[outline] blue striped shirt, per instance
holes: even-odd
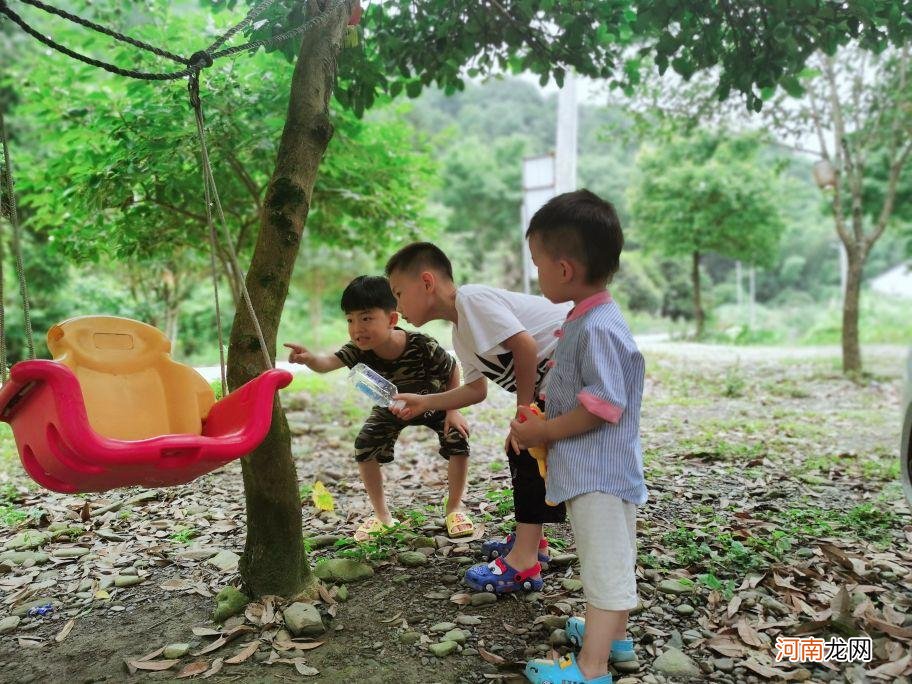
[[[605,420],[593,430],[551,443],[548,451],[547,500],[558,503],[589,492],[604,492],[638,505],[647,500],[639,429],[641,402],[644,384],[645,364],[618,306],[607,292],[601,292],[579,303],[569,314],[561,330],[555,333],[560,338],[553,357],[553,366],[546,380],[546,408],[549,419],[568,413],[581,405]]]

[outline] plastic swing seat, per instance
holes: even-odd
[[[31,478],[45,488],[62,493],[93,492],[128,486],[154,487],[184,484],[254,450],[264,439],[270,427],[275,393],[290,383],[293,375],[283,370],[268,370],[217,402],[212,388],[194,369],[171,360],[169,339],[154,327],[130,319],[105,316],[83,316],[55,325],[48,333],[48,346],[55,360],[25,360],[11,367],[9,382],[0,389],[0,420],[11,424],[22,464]]]

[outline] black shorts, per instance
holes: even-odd
[[[468,442],[458,430],[452,429],[444,435],[445,412],[439,411],[429,412],[415,419],[405,421],[395,416],[386,408],[375,406],[355,440],[355,461],[360,462],[375,460],[380,464],[394,461],[394,446],[402,429],[409,426],[427,426],[437,433],[440,445],[439,454],[448,461],[451,456],[469,456]]]
[[[518,455],[508,445],[507,452],[512,481],[515,518],[517,523],[532,524],[557,523],[564,522],[566,518],[566,507],[562,502],[556,506],[548,505],[545,501],[545,482],[539,473],[537,460],[526,450],[522,450]]]

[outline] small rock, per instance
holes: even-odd
[[[346,585],[343,584],[338,587],[336,591],[335,597],[338,601],[342,602],[346,602],[349,597],[349,593]]]
[[[433,539],[438,549],[453,545],[453,543],[448,537],[440,535],[435,535]]]
[[[412,645],[418,642],[421,636],[418,632],[411,631],[409,632],[405,632],[399,636],[399,643],[406,645]]]
[[[405,551],[398,554],[398,560],[400,564],[406,567],[418,567],[427,565],[428,561],[427,556],[419,551]]]
[[[443,641],[452,641],[461,644],[465,643],[469,635],[466,631],[456,628],[446,632],[443,637]]]
[[[667,579],[660,582],[657,589],[661,592],[676,595],[692,594],[694,588],[693,584],[676,579]]]
[[[674,611],[680,615],[685,616],[692,615],[695,611],[694,607],[687,603],[683,603],[678,605],[674,607]]]
[[[323,580],[332,580],[349,583],[363,580],[373,576],[374,572],[372,566],[347,558],[320,559],[313,569],[314,575]]]
[[[78,558],[89,553],[90,549],[82,547],[65,547],[63,548],[58,548],[52,552],[52,556],[58,558]]]
[[[557,629],[565,629],[568,618],[567,616],[553,615],[546,615],[541,617],[538,621],[549,633]]]
[[[566,632],[564,629],[556,629],[552,631],[549,640],[550,646],[557,647],[567,645],[568,643]]]
[[[308,603],[296,602],[285,608],[283,612],[285,623],[291,633],[295,636],[314,636],[326,632],[319,612],[313,604]]]
[[[334,545],[342,538],[337,535],[326,534],[324,535],[319,535],[305,539],[311,549],[318,549]]]
[[[567,566],[577,561],[579,557],[575,554],[569,553],[567,554],[559,554],[551,557],[550,564],[557,567]]]
[[[542,592],[530,592],[524,596],[524,600],[529,603],[533,603],[542,600],[543,596],[544,596]]]
[[[117,575],[114,579],[114,586],[116,587],[123,588],[133,586],[141,583],[143,579],[135,575]]]
[[[428,648],[430,652],[437,657],[444,657],[454,652],[457,647],[457,643],[453,641],[441,641],[443,642],[431,644]]]
[[[217,604],[213,614],[213,621],[217,623],[222,623],[227,619],[242,612],[251,599],[234,587],[230,585],[225,587],[217,594],[216,599]]]
[[[696,677],[701,676],[701,669],[694,663],[692,659],[676,648],[671,647],[663,651],[653,663],[653,667],[659,672],[670,677],[679,677],[683,678]]]
[[[497,602],[497,596],[494,594],[486,592],[479,592],[471,595],[470,601],[470,605],[475,606],[489,605]]]
[[[734,660],[731,658],[727,658],[723,657],[721,658],[717,658],[712,661],[714,668],[720,671],[728,673],[733,671],[734,667]]]
[[[27,564],[34,565],[39,565],[48,562],[49,558],[48,554],[43,552],[31,551],[6,551],[0,554],[0,561],[4,561],[14,565],[23,565]]]
[[[213,557],[205,561],[209,564],[214,566],[222,573],[236,572],[240,558],[237,554],[229,550],[222,550]]]
[[[467,556],[456,555],[458,556],[450,556],[449,560],[456,563],[460,565],[471,565],[475,564],[475,560],[471,557]]]
[[[95,534],[105,540],[115,542],[122,542],[127,540],[127,538],[114,532],[114,531],[108,528],[103,528],[96,531]]]
[[[481,624],[482,620],[479,616],[461,614],[455,618],[455,622],[460,625],[467,626],[476,626]]]
[[[445,574],[441,576],[441,581],[446,584],[455,584],[459,581],[459,577],[454,574]]]
[[[412,547],[417,549],[420,548],[427,548],[434,549],[438,547],[433,537],[423,536],[416,536],[411,542]]]
[[[187,643],[175,643],[167,645],[162,653],[162,657],[165,659],[180,659],[188,653],[191,645]]]
[[[4,549],[25,550],[35,549],[45,544],[48,540],[48,535],[44,533],[31,530],[17,534],[4,545]]]
[[[697,630],[686,630],[682,635],[684,643],[689,645],[701,640],[705,637]]]
[[[178,558],[196,561],[204,561],[216,555],[220,552],[220,549],[211,547],[192,547],[182,550],[176,554]]]
[[[561,581],[561,585],[567,590],[573,592],[577,592],[583,589],[583,585],[582,581],[577,579],[571,578],[563,578]]]
[[[430,627],[430,631],[436,633],[448,632],[457,626],[452,622],[440,622]]]
[[[21,621],[21,617],[14,615],[3,618],[0,622],[0,634],[6,634],[15,630]]]

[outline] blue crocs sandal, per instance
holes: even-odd
[[[506,556],[513,547],[515,540],[515,534],[509,533],[505,539],[501,540],[491,540],[485,541],[482,545],[482,554],[488,561],[492,561],[496,558]],[[548,553],[548,543],[546,539],[541,539],[539,543],[538,562],[542,564],[546,564],[550,563],[551,559]]]
[[[524,673],[529,682],[533,684],[613,684],[612,674],[590,679],[585,677],[579,668],[572,653],[557,660],[543,659],[532,660],[527,663]]]
[[[625,639],[612,641],[609,663],[627,663],[636,662],[637,658],[632,639]],[[576,648],[582,648],[585,629],[585,619],[575,616],[573,616],[568,619],[565,630],[568,641]]]
[[[464,579],[467,585],[477,591],[483,591],[499,595],[519,591],[538,591],[543,587],[544,583],[541,577],[541,565],[538,563],[522,572],[510,567],[501,557],[488,564],[479,564],[471,567],[466,571]]]

